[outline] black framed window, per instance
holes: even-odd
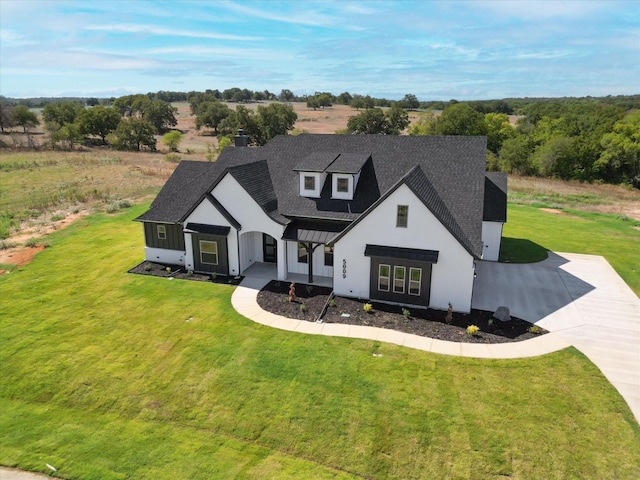
[[[396,226],[406,228],[408,224],[408,205],[398,205],[397,208],[397,219]]]
[[[334,262],[334,247],[325,245],[324,250],[324,265],[327,266],[333,266]]]

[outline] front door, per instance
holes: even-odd
[[[263,261],[267,263],[277,263],[277,240],[269,235],[263,233]]]

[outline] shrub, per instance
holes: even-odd
[[[38,240],[35,238],[31,238],[27,240],[24,245],[27,247],[34,248],[36,248],[39,244]]]
[[[407,310],[409,309],[403,307],[402,310],[402,314],[405,318],[409,318],[411,314],[410,310]]]
[[[528,328],[528,332],[533,334],[537,335],[541,333],[540,329],[541,328],[536,325],[532,325]]]
[[[305,313],[306,309],[306,305],[303,303],[301,304],[300,305],[300,309],[301,313]]]
[[[479,327],[478,327],[474,325],[469,325],[466,329],[467,334],[471,335],[472,336],[476,336],[478,335],[480,331]]]
[[[170,273],[171,271],[171,267],[168,266],[165,268],[166,272]]]
[[[172,163],[176,163],[180,162],[181,158],[179,154],[174,153],[170,153],[165,155],[165,160]]]
[[[337,304],[336,303],[335,298],[334,300],[333,298],[329,300],[328,305],[330,307],[336,307]]]
[[[145,265],[144,267],[144,271],[149,272],[152,270],[152,269],[151,265]]]
[[[1,240],[0,243],[0,250],[3,250],[13,248],[17,246],[17,243],[5,240]]]
[[[373,309],[373,307],[371,303],[365,303],[363,307],[363,310],[367,313],[371,313]]]

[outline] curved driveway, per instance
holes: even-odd
[[[640,420],[640,300],[601,256],[549,252],[548,260],[532,264],[510,264],[478,261],[472,304],[473,308],[494,311],[499,306],[508,306],[511,314],[537,324],[551,332],[528,341],[491,345],[448,342],[380,328],[338,324],[314,323],[282,317],[263,310],[257,305],[256,297],[258,292],[269,280],[261,278],[246,277],[230,298],[234,307],[242,315],[264,325],[302,333],[370,339],[443,354],[483,358],[511,358],[539,356],[573,345],[588,357],[604,374],[628,403],[637,420]]]

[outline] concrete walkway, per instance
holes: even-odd
[[[576,254],[550,253],[548,260],[534,264],[505,264],[493,262],[478,262],[472,304],[473,308],[494,311],[499,305],[509,306],[512,315],[533,322],[550,331],[545,335],[521,342],[498,344],[472,344],[443,341],[382,328],[336,324],[315,323],[287,318],[264,311],[256,303],[257,294],[269,279],[246,277],[231,297],[233,307],[245,317],[267,326],[301,333],[369,339],[441,354],[481,358],[518,358],[539,356],[574,345],[596,364],[626,400],[637,420],[640,420],[640,300],[622,280],[603,257]]]

